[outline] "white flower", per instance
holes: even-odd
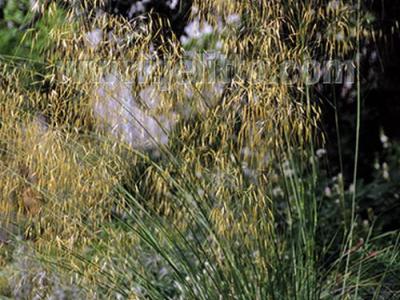
[[[385,161],[382,166],[383,170],[383,177],[385,180],[389,180],[390,179],[389,168],[388,164]]]
[[[327,154],[327,153],[326,149],[320,148],[322,149],[318,149],[316,152],[317,157],[321,158],[322,157]]]
[[[273,196],[278,197],[282,197],[284,196],[284,192],[283,191],[280,187],[277,187],[273,189],[272,192]]]
[[[137,2],[133,4],[132,5],[128,14],[129,18],[131,18],[137,13],[142,13],[144,12],[146,8],[145,4],[146,4],[151,1],[149,0],[142,0]]]
[[[237,14],[232,14],[228,16],[226,21],[227,21],[228,24],[237,24],[239,23],[241,19],[239,15]]]
[[[386,134],[382,131],[380,135],[380,140],[384,148],[388,148],[390,144],[389,143],[389,138],[385,135]]]
[[[194,39],[199,39],[203,38],[208,35],[213,34],[214,30],[212,26],[206,22],[200,23],[200,19],[196,18],[186,26],[184,30],[185,34],[181,37],[181,41],[184,45],[189,43]]]
[[[387,143],[388,142],[388,138],[383,132],[380,137],[381,142],[383,143]]]
[[[292,169],[289,161],[285,161],[282,165],[283,169],[283,172],[285,177],[291,177],[295,175],[295,171]]]
[[[169,0],[167,3],[168,5],[172,10],[176,8],[179,2],[179,0]]]
[[[174,124],[174,120],[163,116],[152,117],[148,112],[141,108],[137,100],[133,97],[128,83],[123,82],[119,77],[114,74],[109,74],[101,80],[101,86],[96,92],[96,99],[94,107],[94,115],[107,127],[111,129],[111,133],[118,137],[135,149],[149,150],[168,143],[168,134]],[[149,108],[153,108],[157,106],[159,102],[158,98],[159,96],[154,89],[149,87],[139,93],[142,100],[146,103]]]
[[[100,29],[95,29],[91,31],[87,33],[86,33],[85,37],[86,43],[87,41],[89,47],[94,48],[95,48],[100,44],[103,39],[103,31]]]
[[[326,197],[330,198],[332,196],[332,192],[330,188],[328,187],[329,186],[325,187],[324,193]]]

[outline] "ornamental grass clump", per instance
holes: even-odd
[[[320,111],[316,89],[308,85],[306,77],[289,75],[281,69],[289,61],[300,65],[310,60],[345,59],[353,54],[357,46],[357,35],[364,33],[354,27],[361,20],[355,6],[344,1],[308,1],[304,2],[270,1],[167,1],[171,10],[182,4],[189,12],[180,27],[155,10],[144,11],[151,1],[139,1],[132,8],[132,18],[108,12],[103,2],[82,0],[65,5],[54,3],[46,5],[45,15],[62,15],[65,20],[52,26],[42,51],[43,62],[40,68],[30,64],[4,60],[0,78],[8,81],[0,91],[1,207],[7,217],[7,223],[18,227],[7,232],[8,250],[20,243],[30,245],[30,255],[58,285],[73,286],[74,297],[134,299],[291,299],[350,298],[382,285],[390,267],[370,279],[362,272],[378,257],[391,267],[396,264],[396,243],[374,256],[344,247],[329,264],[323,260],[331,239],[318,236],[321,203],[317,188],[319,177],[316,149],[324,140],[319,125]]]

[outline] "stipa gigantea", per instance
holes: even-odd
[[[268,297],[291,297],[318,298],[322,288],[318,286],[314,259],[315,199],[307,196],[312,192],[316,174],[309,183],[302,179],[294,152],[304,161],[311,142],[315,137],[318,113],[302,80],[295,85],[253,82],[255,61],[262,60],[272,62],[261,78],[272,78],[279,75],[279,64],[287,60],[301,62],[310,57],[341,56],[354,49],[353,39],[337,39],[337,33],[350,32],[352,9],[343,0],[334,5],[323,5],[325,1],[290,4],[284,1],[233,2],[219,1],[194,1],[191,21],[217,27],[198,37],[209,40],[191,44],[195,51],[218,50],[229,60],[244,58],[232,71],[232,75],[220,92],[210,91],[200,81],[183,85],[177,74],[185,50],[174,37],[168,39],[154,32],[155,24],[166,23],[155,18],[148,23],[131,22],[105,14],[92,19],[92,24],[76,16],[76,9],[66,12],[68,22],[53,28],[50,37],[54,44],[45,55],[50,66],[45,78],[51,87],[49,91],[31,91],[13,85],[11,93],[29,99],[30,105],[12,102],[10,94],[3,95],[7,107],[2,116],[6,123],[1,129],[10,163],[5,170],[13,170],[17,161],[27,163],[38,176],[38,182],[32,184],[44,197],[43,208],[36,224],[40,224],[35,245],[45,258],[76,272],[89,290],[108,295],[120,294],[124,297],[182,298],[217,299],[221,297],[248,299],[264,299]],[[102,80],[111,74],[123,81],[125,98],[111,89],[99,97],[121,107],[117,110],[123,115],[121,127],[135,123],[128,131],[141,129],[149,131],[148,138],[153,139],[142,115],[154,117],[155,128],[165,127],[159,116],[166,113],[175,117],[173,130],[168,130],[168,142],[155,141],[158,155],[150,155],[136,144],[119,138],[124,132],[112,130],[119,123],[104,124],[92,111]],[[31,132],[26,140],[13,138],[12,126],[31,126],[28,120],[34,110],[44,112],[51,125],[44,145],[26,149],[22,146],[37,133]],[[270,194],[270,184],[280,182],[285,181],[285,194],[290,205],[287,237],[275,227],[277,204]],[[141,80],[137,64],[154,49],[154,68],[148,78]],[[286,157],[294,172],[276,172],[274,166]],[[4,190],[12,190],[12,181],[19,173],[11,172],[4,182]],[[158,107],[151,109],[151,93],[145,93],[148,88],[158,94]],[[82,7],[89,10],[97,7],[97,2],[82,1]],[[226,26],[233,17],[240,20],[236,26]],[[329,25],[326,36],[316,29]],[[213,78],[209,70],[205,69],[204,79]],[[160,82],[167,84],[168,91],[161,91]],[[159,37],[161,42],[154,43],[153,36]],[[59,261],[54,253],[62,255],[63,260]],[[100,34],[93,39],[93,29]]]

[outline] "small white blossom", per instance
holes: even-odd
[[[328,187],[325,187],[324,193],[326,197],[330,198],[332,196],[332,192],[330,188],[331,187],[326,186]]]
[[[176,8],[179,2],[179,0],[169,0],[167,3],[167,4],[172,10]]]
[[[284,196],[284,192],[283,191],[280,187],[277,187],[273,189],[272,192],[273,196],[278,197],[282,197]]]
[[[184,30],[185,34],[181,38],[181,43],[185,45],[189,43],[193,40],[195,39],[199,39],[203,38],[208,35],[212,34],[214,31],[213,27],[208,23],[207,22],[203,22],[201,23],[199,18],[196,18],[186,26]]]
[[[327,154],[327,153],[326,149],[320,148],[322,149],[318,149],[316,152],[317,157],[321,158],[322,157]]]
[[[239,15],[237,14],[232,14],[228,16],[226,21],[227,21],[228,24],[237,24],[239,23],[241,19]]]
[[[383,177],[385,180],[389,180],[390,179],[389,168],[388,164],[385,161],[385,164],[384,162],[382,166],[383,172]]]
[[[143,13],[145,11],[146,7],[145,5],[149,2],[151,1],[149,0],[140,0],[142,1],[138,1],[132,5],[128,14],[131,19],[136,13]]]
[[[380,140],[384,148],[388,148],[390,144],[389,143],[389,138],[385,135],[386,134],[382,131],[380,135]]]

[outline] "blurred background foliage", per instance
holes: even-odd
[[[35,1],[25,0],[3,0],[2,14],[0,20],[0,53],[3,59],[8,57],[23,61],[31,61],[34,63],[43,63],[45,50],[49,47],[49,35],[56,24],[65,21],[65,15],[62,9],[56,9],[56,13],[45,13],[42,18],[34,22],[36,17],[34,12],[32,12],[32,7]]]

